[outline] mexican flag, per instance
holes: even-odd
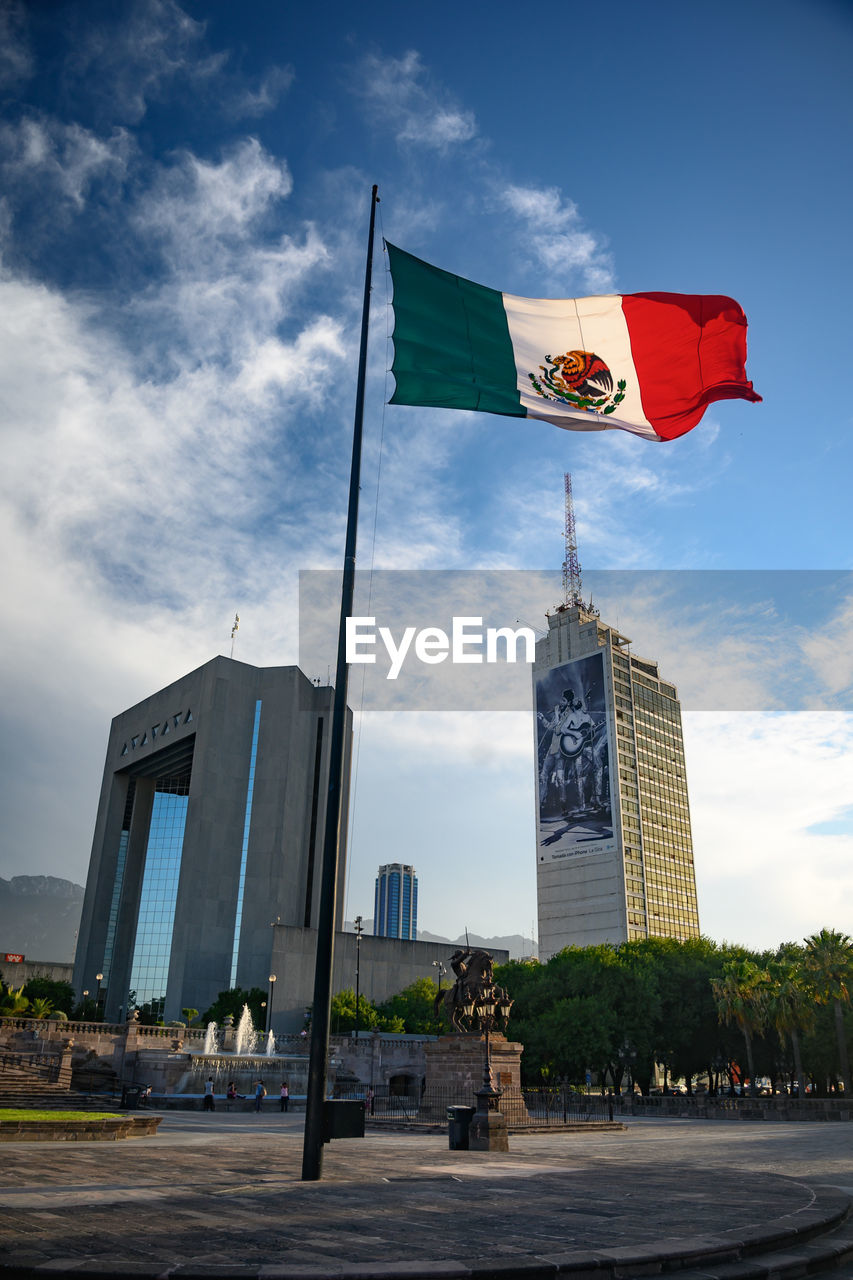
[[[568,299],[530,299],[501,293],[435,267],[387,243],[393,287],[395,391],[389,403],[473,410],[543,420],[573,431],[620,428],[654,441],[674,439],[696,426],[710,402],[735,398],[760,401],[745,373],[747,320],[739,304],[727,296],[647,293]]]

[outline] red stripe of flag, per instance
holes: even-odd
[[[657,293],[624,295],[622,301],[645,415],[661,439],[673,439],[686,433],[699,421],[706,407],[714,401],[737,398],[761,402],[745,372],[747,320],[740,305],[728,296]]]

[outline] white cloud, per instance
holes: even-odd
[[[529,256],[544,269],[549,286],[555,291],[567,288],[572,281],[580,280],[583,287],[591,293],[613,292],[613,266],[611,257],[597,236],[584,227],[576,204],[563,196],[556,187],[540,188],[509,184],[501,194],[502,203],[524,227],[523,244]]]
[[[811,828],[847,814],[853,805],[853,775],[849,766],[853,744],[853,717],[839,713],[769,715],[692,713],[685,714],[685,739],[701,925],[706,934],[757,947],[773,947],[782,941],[798,940],[824,926],[844,928],[853,908],[853,831],[822,835]]]
[[[101,100],[111,119],[119,118],[131,124],[137,123],[145,116],[149,102],[159,100],[178,83],[197,91],[217,73],[221,71],[228,57],[224,54],[203,55],[205,24],[194,19],[172,0],[136,0],[131,6],[122,6],[99,25],[91,23],[75,43],[65,68],[69,83],[78,82],[86,92]]]
[[[64,124],[57,121],[29,116],[14,125],[5,125],[0,130],[3,170],[7,190],[20,184],[37,190],[40,201],[58,195],[80,210],[94,181],[107,179],[118,185],[123,181],[134,145],[124,129],[114,129],[108,138],[103,138],[75,123]],[[54,203],[51,216],[56,217],[57,209]]]
[[[292,179],[285,163],[269,157],[257,140],[249,138],[239,143],[219,163],[203,160],[191,153],[184,153],[173,168],[164,172],[142,204],[138,220],[145,230],[159,234],[180,262],[191,256],[203,257],[211,242],[245,237],[274,201],[287,197],[292,189]]]
[[[853,596],[849,596],[840,602],[834,615],[812,631],[804,629],[801,644],[803,654],[826,691],[830,695],[836,695],[850,690],[853,685]]]
[[[237,656],[261,664],[296,660],[295,570],[307,560],[335,562],[341,523],[327,514],[328,492],[344,465],[334,446],[340,413],[330,406],[306,434],[312,407],[329,394],[321,372],[355,359],[348,311],[326,314],[317,305],[296,307],[300,291],[336,253],[316,229],[305,225],[286,237],[271,216],[292,188],[288,170],[249,139],[216,163],[185,153],[144,192],[131,215],[138,246],[157,239],[163,269],[127,299],[108,291],[77,296],[6,270],[0,279],[0,408],[5,463],[0,484],[6,618],[11,636],[1,674],[4,734],[52,780],[53,793],[35,816],[22,798],[19,772],[2,780],[7,871],[29,870],[36,855],[40,872],[84,878],[105,727],[112,713],[228,647],[234,608],[242,614]],[[44,172],[62,156],[57,128],[42,121],[30,136],[30,162]],[[329,457],[315,469],[312,450]]]
[[[261,117],[276,107],[280,99],[290,89],[295,77],[294,69],[289,66],[272,66],[266,70],[260,79],[256,88],[246,88],[236,94],[230,112],[234,118],[239,119]]]
[[[468,141],[476,135],[476,126],[473,113],[456,110],[437,109],[425,116],[411,115],[396,136],[401,141],[411,142],[438,149],[443,149],[453,144]]]
[[[457,106],[449,93],[434,84],[416,51],[410,51],[398,59],[374,54],[366,57],[359,70],[359,91],[368,104],[377,127],[392,131],[398,142],[444,152],[450,148],[472,140],[478,134],[474,113]]]
[[[272,330],[294,311],[299,290],[332,261],[329,246],[313,226],[305,226],[300,237],[267,234],[293,185],[286,163],[272,158],[255,139],[247,139],[230,149],[220,161],[205,161],[189,153],[182,154],[171,167],[160,174],[131,217],[136,233],[155,246],[167,275],[133,301],[128,311],[141,326],[151,347],[140,354],[152,365],[162,362],[165,347],[171,353],[177,337],[184,359],[235,361],[242,367],[262,358],[261,344],[268,357],[276,342]]]

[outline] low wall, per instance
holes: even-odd
[[[784,1094],[774,1096],[753,1098],[747,1097],[663,1096],[623,1098],[621,1110],[627,1114],[680,1118],[767,1121],[849,1121],[853,1116],[853,1102],[842,1097],[801,1099]]]
[[[157,1115],[127,1116],[121,1115],[98,1119],[87,1118],[83,1115],[68,1119],[20,1120],[0,1120],[0,1142],[41,1141],[107,1141],[134,1137],[155,1136],[162,1117]]]
[[[202,1058],[206,1031],[202,1028],[147,1027],[137,1023],[59,1022],[18,1017],[0,1019],[0,1052],[60,1057],[70,1049],[73,1086],[94,1092],[113,1088],[117,1081],[151,1085],[155,1093],[200,1092],[209,1070],[223,1090],[228,1079],[239,1076],[242,1063],[242,1083],[253,1087],[255,1078],[263,1076],[271,1093],[275,1074],[288,1078],[292,1092],[301,1092],[303,1076],[307,1078],[309,1043],[305,1036],[278,1036],[276,1057],[237,1059],[217,1055],[209,1059]],[[362,1031],[357,1042],[353,1036],[334,1036],[330,1038],[329,1069],[330,1082],[340,1077],[375,1087],[389,1085],[394,1077],[407,1077],[419,1088],[425,1073],[424,1047],[432,1038]]]
[[[373,1088],[389,1086],[394,1078],[405,1077],[411,1082],[405,1092],[419,1091],[425,1076],[425,1047],[436,1040],[436,1036],[413,1036],[361,1031],[357,1042],[354,1036],[333,1036],[330,1040],[330,1060],[338,1077],[348,1077]]]

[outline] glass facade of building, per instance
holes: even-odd
[[[136,785],[134,777],[129,780],[121,833],[117,850],[116,863],[102,968],[104,988],[109,987],[120,903],[123,886]]]
[[[164,1001],[167,984],[189,791],[189,776],[156,778],[146,851],[129,986],[137,1006],[150,1003],[155,1011]]]
[[[243,909],[246,869],[257,757],[262,702],[259,698],[255,705],[253,732],[244,821],[235,921],[230,980],[231,988],[236,987],[236,982]]]
[[[375,884],[374,935],[417,941],[417,877],[413,867],[402,864],[391,864],[380,867]]]

